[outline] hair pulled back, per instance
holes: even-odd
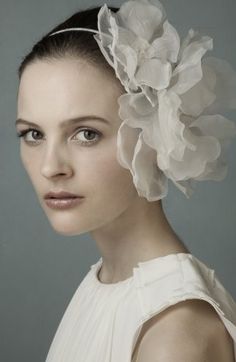
[[[49,35],[54,32],[60,30],[73,27],[79,27],[90,28],[98,31],[97,22],[97,17],[100,7],[87,8],[89,9],[79,11],[75,13],[63,22],[58,25],[45,35],[34,45],[29,53],[23,57],[23,59],[18,69],[18,76],[20,80],[23,72],[27,66],[38,60],[62,59],[66,57],[79,58],[83,59],[90,63],[111,74],[115,77],[115,74],[113,69],[104,57],[96,41],[93,37],[94,33],[83,31],[69,31],[54,35],[50,37]],[[115,14],[120,8],[113,7],[109,7]]]

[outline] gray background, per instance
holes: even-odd
[[[35,362],[44,361],[56,329],[73,294],[92,264],[96,262],[100,256],[95,243],[88,234],[76,237],[64,237],[53,231],[37,200],[36,196],[19,157],[19,146],[14,126],[16,115],[16,96],[18,84],[17,71],[21,58],[42,35],[74,12],[89,6],[103,4],[95,1],[89,1],[86,6],[85,1],[65,0],[38,1],[26,0],[0,1],[0,44],[1,48],[0,67],[0,110],[1,114],[0,131],[0,186],[1,198],[0,223],[0,362]],[[221,182],[199,182],[195,193],[189,200],[169,182],[169,196],[163,201],[166,213],[173,227],[193,253],[209,266],[215,269],[219,279],[236,299],[235,273],[236,235],[235,229],[236,201],[235,189],[236,173],[235,153],[236,149],[235,141],[228,151],[229,172],[225,180]],[[191,27],[211,36],[214,40],[214,50],[206,54],[226,59],[236,68],[236,27],[235,22],[236,0],[163,0],[170,21],[178,30],[183,37]],[[120,6],[121,2],[109,1],[108,5]],[[229,118],[236,120],[236,114],[232,111]]]

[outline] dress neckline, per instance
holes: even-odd
[[[134,276],[134,272],[141,267],[146,265],[160,262],[161,260],[166,261],[167,261],[172,258],[176,259],[180,257],[193,257],[193,254],[191,253],[177,252],[179,253],[172,253],[154,258],[145,261],[141,261],[137,263],[137,266],[133,267],[133,271],[132,276],[123,280],[119,281],[115,283],[104,283],[99,280],[98,275],[102,266],[103,260],[102,256],[95,264],[91,265],[91,270],[94,283],[101,287],[106,288],[116,288],[128,284],[133,281]]]

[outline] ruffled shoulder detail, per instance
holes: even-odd
[[[137,293],[141,310],[141,318],[140,323],[143,323],[150,318],[168,307],[181,301],[189,299],[201,299],[207,301],[214,307],[234,340],[236,349],[236,302],[227,290],[223,286],[215,274],[215,270],[210,268],[193,255],[189,253],[179,253],[167,255],[163,257],[139,263],[139,268],[134,268],[134,283]]]

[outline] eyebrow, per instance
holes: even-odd
[[[93,115],[89,115],[85,116],[81,116],[72,118],[65,120],[64,120],[59,124],[61,129],[66,127],[69,126],[76,124],[80,122],[91,120],[96,120],[109,124],[109,121],[106,119],[105,118]],[[31,122],[20,118],[18,118],[15,123],[15,125],[22,124],[26,124],[31,126],[35,126],[39,127],[40,126],[35,123]]]

